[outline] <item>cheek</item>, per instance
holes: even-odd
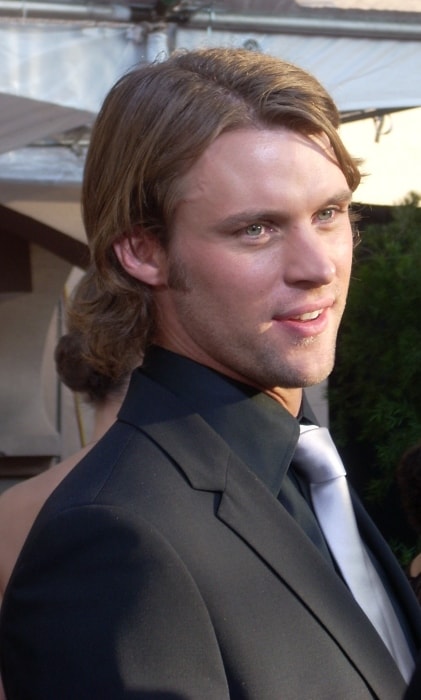
[[[344,256],[344,261],[343,265],[344,269],[344,277],[346,277],[348,285],[351,276],[353,261],[353,245],[351,245],[348,250],[346,256]]]
[[[335,262],[336,272],[337,270],[337,276],[345,282],[345,281],[349,280],[351,272],[353,259],[353,245],[352,238],[350,237],[346,241],[337,244],[332,252],[332,257]]]
[[[227,250],[221,245],[204,245],[194,246],[190,242],[183,247],[182,255],[179,247],[173,248],[170,254],[168,283],[171,288],[181,291],[189,292],[198,297],[208,297],[209,303],[214,304],[239,305],[243,304],[258,306],[271,291],[279,286],[281,275],[281,267],[278,256],[272,252],[263,254],[240,254]]]
[[[257,263],[251,265],[249,261],[238,258],[229,262],[223,261],[216,259],[215,264],[211,265],[202,271],[203,275],[202,280],[206,277],[206,285],[218,295],[226,298],[227,303],[234,302],[238,304],[257,305],[261,303],[263,295],[266,295],[275,282],[275,275],[272,275],[267,268],[263,270]]]

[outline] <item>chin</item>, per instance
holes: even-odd
[[[304,389],[317,385],[324,381],[330,375],[326,374],[322,374],[324,375],[312,376],[314,377],[308,377],[304,378],[300,385],[301,388]]]
[[[333,369],[333,363],[328,366],[322,367],[312,368],[312,370],[302,374],[301,379],[302,380],[301,387],[304,388],[312,386],[320,383],[329,377]]]
[[[309,387],[320,383],[326,379],[332,372],[334,364],[334,359],[325,357],[319,361],[316,357],[310,362],[303,364],[301,367],[291,368],[290,379],[292,380],[289,387],[304,388]]]

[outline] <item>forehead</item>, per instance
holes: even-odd
[[[332,189],[348,189],[345,177],[338,164],[332,148],[326,135],[307,136],[283,127],[265,129],[245,128],[223,133],[210,145],[181,179],[180,186],[180,203],[181,207],[205,205],[227,208],[259,201],[262,206],[274,204],[275,200],[279,201],[306,196],[327,197]]]

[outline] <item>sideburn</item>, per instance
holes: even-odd
[[[192,287],[190,283],[188,273],[185,264],[180,259],[174,256],[169,260],[168,277],[167,285],[169,289],[186,293],[191,291]]]

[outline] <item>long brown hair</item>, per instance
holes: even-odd
[[[139,228],[155,235],[165,248],[171,229],[171,221],[178,202],[178,189],[181,177],[222,132],[246,126],[267,127],[283,126],[308,135],[324,132],[328,137],[340,166],[352,191],[359,185],[360,175],[356,162],[348,153],[338,135],[339,115],[332,98],[314,77],[299,67],[270,56],[241,49],[212,48],[200,50],[176,52],[165,61],[139,66],[120,79],[108,94],[95,123],[86,161],[82,195],[83,214],[93,262],[86,278],[96,277],[99,292],[97,298],[78,316],[77,323],[91,327],[90,345],[93,356],[103,372],[107,363],[107,373],[119,374],[121,362],[127,363],[127,353],[141,354],[153,332],[154,320],[153,297],[150,289],[127,274],[120,265],[113,250],[113,244],[122,236]]]

